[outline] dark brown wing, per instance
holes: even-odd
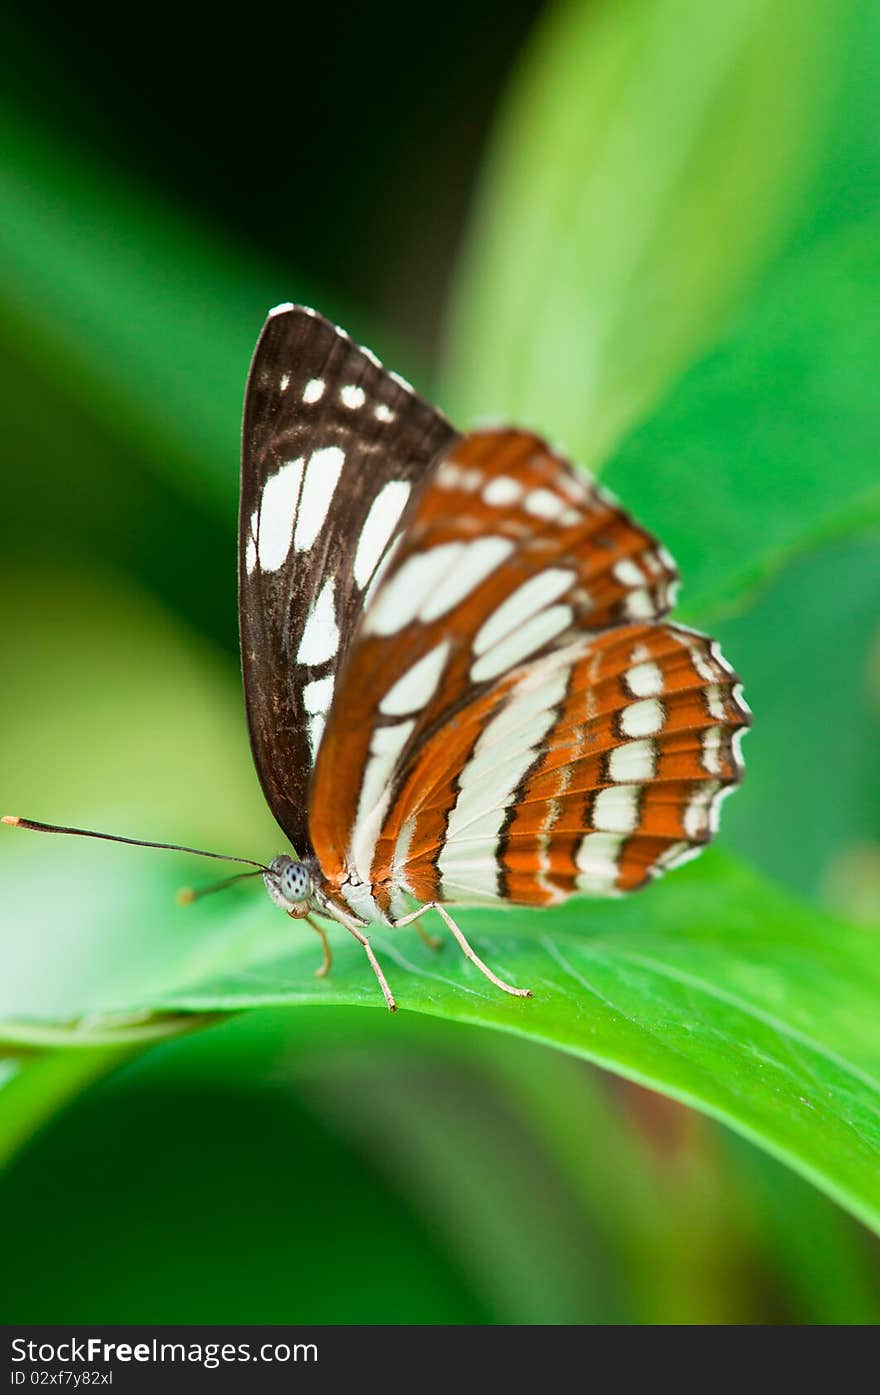
[[[256,347],[245,397],[239,530],[239,612],[243,679],[253,755],[264,793],[274,816],[300,855],[310,851],[307,815],[309,783],[338,671],[343,663],[370,584],[398,534],[402,517],[429,464],[457,438],[445,418],[333,324],[306,307],[282,306],[271,312]]]

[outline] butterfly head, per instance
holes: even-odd
[[[313,881],[308,866],[286,854],[280,854],[273,859],[263,877],[268,892],[271,899],[293,916],[303,917],[309,912],[313,890]]]

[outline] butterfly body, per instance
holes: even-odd
[[[697,852],[714,834],[720,800],[742,776],[739,740],[749,720],[738,679],[711,639],[666,621],[679,581],[670,555],[606,493],[533,433],[505,427],[459,435],[442,415],[328,321],[301,306],[272,311],[257,347],[246,394],[239,546],[240,614],[244,684],[253,752],[266,799],[301,861],[281,858],[267,886],[273,899],[296,917],[315,912],[342,923],[361,941],[390,999],[363,929],[409,923],[425,909],[437,908],[470,959],[509,992],[474,954],[443,906],[460,904],[549,906],[576,894],[616,895],[636,889]]]

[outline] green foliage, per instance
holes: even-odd
[[[880,604],[880,539],[869,536],[838,541],[793,562],[739,615],[725,618],[719,626],[724,647],[748,679],[750,701],[760,716],[748,738],[748,779],[740,794],[724,807],[724,840],[769,876],[779,879],[800,893],[828,897],[838,909],[875,924],[880,920],[880,879],[871,877],[871,847],[880,843],[880,745],[877,741],[878,681],[875,655]],[[816,811],[817,791],[833,791],[832,798],[822,797],[820,815]]]
[[[777,239],[812,164],[836,70],[847,8],[828,0],[808,0],[795,9],[785,0],[728,0],[708,6],[701,0],[629,0],[591,5],[572,0],[549,9],[508,95],[483,182],[455,299],[447,377],[450,403],[465,422],[490,414],[510,417],[559,439],[587,467],[599,464],[700,348]]]
[[[874,380],[880,349],[880,305],[867,288],[880,285],[880,219],[846,228],[803,253],[773,279],[723,344],[687,374],[648,423],[634,432],[609,464],[606,479],[625,499],[640,498],[644,515],[672,549],[685,577],[682,613],[702,617],[721,606],[741,604],[750,587],[806,548],[833,537],[880,525],[880,429]],[[699,481],[699,507],[693,507],[694,482]]]
[[[143,452],[178,485],[222,509],[235,508],[237,441],[241,390],[254,339],[278,278],[231,252],[162,201],[76,156],[57,135],[49,139],[38,126],[24,126],[12,111],[0,109],[0,131],[7,156],[0,180],[0,323],[22,357],[60,385],[71,384],[96,416],[111,426],[116,440]]]
[[[437,958],[410,931],[373,937],[403,1009],[497,1028],[573,1051],[722,1117],[789,1161],[866,1219],[880,1223],[875,1120],[880,1033],[872,1029],[880,972],[870,938],[828,916],[802,908],[717,852],[628,902],[571,903],[551,913],[464,911],[460,919],[481,953],[504,974],[534,990],[533,1001],[510,1001],[491,987],[448,943]],[[39,1044],[41,1023],[79,1022],[68,1043],[109,1042],[114,1024],[127,1028],[126,1042],[136,1037],[139,1019],[152,1012],[221,1013],[269,1005],[345,1004],[385,1009],[361,949],[342,932],[333,935],[336,961],[329,979],[315,980],[319,944],[306,926],[294,928],[252,890],[188,908],[174,905],[174,889],[194,868],[182,859],[11,832],[17,859],[6,875],[6,906],[20,933],[5,938],[0,1012],[10,1046]],[[138,713],[141,667],[161,666],[175,678],[153,746],[141,744],[128,759],[162,761],[172,788],[163,795],[170,806],[189,777],[172,740],[163,756],[166,723],[184,744],[200,733],[190,768],[223,769],[229,815],[214,814],[230,831],[259,818],[259,792],[246,786],[247,750],[228,739],[237,693],[203,686],[188,648],[142,615],[124,624],[108,606],[108,629],[136,631],[138,660],[122,667],[132,691],[115,686],[115,700],[147,737],[148,731]],[[48,867],[68,906],[63,917],[43,884]],[[102,799],[87,811],[101,827],[111,816]],[[47,721],[42,748],[51,757],[53,729]],[[91,652],[107,648],[95,635]]]
[[[127,1066],[51,1127],[7,1172],[3,1189],[4,1235],[17,1259],[0,1278],[0,1305],[11,1322],[64,1311],[70,1321],[253,1321],[737,1322],[779,1320],[870,1322],[880,1318],[880,1300],[863,1237],[839,1210],[780,1165],[712,1129],[706,1120],[587,1068],[573,1057],[509,1037],[419,1016],[322,1007],[241,1014],[221,1027],[167,1043]],[[81,1259],[94,1250],[117,1258],[90,1266]],[[112,1237],[127,1236],[124,1254]]]

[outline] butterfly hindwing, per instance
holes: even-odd
[[[271,312],[255,351],[245,398],[239,538],[239,609],[243,676],[251,743],[261,784],[273,814],[300,855],[309,850],[307,808],[309,781],[338,674],[346,656],[372,579],[394,541],[403,516],[429,464],[457,438],[444,417],[327,320],[304,307],[285,306]]]
[[[657,875],[694,855],[714,834],[720,801],[741,778],[740,738],[750,719],[737,678],[712,640],[678,625],[625,625],[580,640],[507,677],[421,748],[394,808],[389,810],[376,851],[374,876],[392,878],[421,901],[469,902],[502,900],[544,906],[574,894],[612,895],[638,889]]]
[[[363,615],[318,755],[309,813],[313,845],[331,882],[352,874],[367,886],[392,881],[402,858],[408,795],[417,768],[430,788],[431,770],[423,770],[426,751],[459,753],[446,765],[453,783],[465,777],[468,755],[460,736],[475,716],[491,721],[498,695],[525,665],[537,673],[544,657],[577,644],[584,635],[662,618],[670,607],[677,576],[671,558],[606,493],[578,474],[540,439],[522,430],[478,431],[455,442],[432,469],[407,518],[406,530]],[[525,772],[514,750],[502,775],[506,799],[513,801]],[[547,712],[563,700],[559,694],[539,697]],[[434,856],[446,835],[439,828]]]

